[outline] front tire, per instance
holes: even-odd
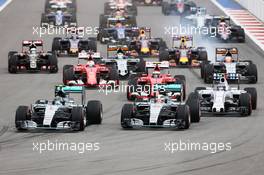
[[[87,104],[86,110],[86,114],[87,124],[101,124],[103,119],[103,112],[102,103],[99,101],[89,101]]]

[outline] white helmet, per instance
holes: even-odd
[[[32,54],[36,54],[37,53],[37,49],[33,47],[33,48],[30,49],[30,53]]]
[[[94,61],[88,61],[87,64],[89,67],[93,67],[95,65]]]

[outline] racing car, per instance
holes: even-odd
[[[190,96],[195,99],[195,98],[199,99],[202,113],[211,113],[219,115],[226,114],[239,114],[242,116],[247,116],[251,115],[252,111],[257,108],[257,92],[255,88],[249,87],[251,88],[246,88],[242,91],[239,87],[231,87],[229,86],[224,74],[220,74],[214,73],[214,82],[213,87],[197,87],[195,91]]]
[[[108,15],[102,14],[100,15],[99,22],[99,27],[100,29],[107,28],[115,27],[117,23],[118,22],[122,24],[122,25],[126,27],[133,26],[137,26],[136,19],[137,18],[133,15],[131,15],[122,10],[119,10],[119,9]]]
[[[166,42],[161,38],[155,38],[151,37],[151,29],[146,27],[142,27],[137,29],[139,34],[137,38],[136,36],[129,44],[129,49],[133,54],[146,57],[148,56],[151,57],[155,57],[159,56],[160,50],[167,48]]]
[[[51,73],[57,73],[58,71],[58,63],[57,56],[51,52],[49,52],[45,53],[43,49],[43,41],[41,40],[26,40],[22,41],[22,50],[19,54],[17,51],[10,51],[8,54],[8,69],[9,73],[16,73],[19,71],[27,70],[32,72],[45,70],[50,72]]]
[[[137,7],[132,3],[131,3],[127,0],[109,0],[109,2],[106,2],[104,5],[104,14],[107,15],[111,14],[115,11],[117,10],[121,10],[124,11],[130,15],[135,16],[137,15]]]
[[[250,60],[240,60],[239,57],[238,49],[236,48],[216,48],[216,52],[215,63],[205,63],[201,65],[201,76],[204,80],[205,83],[212,83],[214,76],[213,78],[214,73],[222,73],[227,74],[227,80],[232,82],[233,81],[237,81],[237,77],[241,81],[242,81],[250,83],[257,83],[258,79],[258,75],[257,66]]]
[[[119,86],[119,78],[117,70],[115,66],[108,66],[100,61],[101,57],[93,53],[84,51],[78,54],[78,64],[74,66],[72,65],[64,65],[63,70],[63,83],[66,85],[84,86],[89,88],[92,87],[114,87],[114,88]],[[85,59],[86,63],[81,63],[80,61]]]
[[[208,27],[209,25],[209,24],[213,18],[213,16],[209,15],[207,12],[206,8],[202,7],[196,7],[198,8],[193,8],[194,14],[192,14],[188,16],[181,18],[181,23],[182,25],[186,25],[191,24],[191,25],[196,27],[199,28]]]
[[[119,76],[121,79],[125,79],[128,78],[131,73],[138,72],[145,72],[145,62],[143,58],[136,58],[133,56],[131,56],[127,46],[125,45],[108,45],[107,48],[107,59],[103,59],[102,62],[106,63],[106,65],[113,65],[117,67],[118,72]]]
[[[45,13],[49,13],[53,11],[54,11],[54,6],[61,8],[67,8],[68,11],[72,13],[76,13],[77,9],[76,0],[46,0],[45,5]]]
[[[163,2],[163,0],[132,0],[132,3],[136,5],[153,6],[161,6]]]
[[[41,20],[41,27],[51,28],[56,27],[65,27],[63,28],[72,27],[76,27],[77,25],[77,21],[76,14],[68,12],[66,5],[64,8],[58,7],[54,5],[55,6],[52,6],[54,10],[50,12],[44,13],[42,13]]]
[[[192,9],[196,7],[196,5],[193,1],[183,0],[171,0],[169,4],[169,2],[163,2],[162,5],[162,13],[167,16],[168,15],[170,15],[174,14],[183,16],[184,15],[188,15],[194,13]]]
[[[209,22],[209,26],[208,27],[212,29],[211,33],[216,33],[216,37],[209,36],[211,37],[208,38],[216,38],[221,41],[228,42],[228,41],[231,42],[236,41],[240,43],[244,43],[245,41],[245,33],[244,29],[240,26],[232,24],[231,21],[230,17],[218,16],[214,16],[212,20]]]
[[[78,53],[82,51],[92,51],[96,52],[97,51],[97,47],[96,38],[93,38],[91,37],[87,39],[85,38],[83,38],[82,33],[84,29],[83,27],[77,27],[79,28],[73,27],[69,28],[68,27],[64,38],[56,37],[53,40],[52,47],[52,51],[56,53],[59,56],[63,55],[67,55],[78,56]]]
[[[169,71],[168,72],[169,67],[169,63],[168,61],[165,61],[161,62],[146,62],[146,71],[142,73],[134,74],[131,75],[128,81],[127,92],[127,99],[132,101],[136,99],[136,97],[142,97],[140,96],[146,97],[146,96],[150,98],[155,96],[155,95],[160,89],[159,87],[170,85],[170,92],[180,92],[181,94],[182,95],[176,97],[179,98],[184,98],[181,100],[185,100],[186,96],[186,83],[185,76],[183,75],[175,75],[173,78]]]
[[[86,105],[85,92],[84,87],[68,86],[63,86],[59,85],[55,87],[55,98],[51,101],[44,99],[37,100],[35,103],[29,106],[19,106],[16,111],[15,120],[15,125],[18,131],[32,129],[53,129],[55,130],[68,129],[76,131],[83,131],[86,126],[93,124],[101,124],[103,119],[102,115],[103,111],[101,102],[93,100],[89,101]],[[75,101],[69,94],[81,94],[81,104]]]
[[[191,67],[199,67],[202,62],[208,62],[208,55],[205,47],[193,47],[193,37],[191,36],[174,36],[172,39],[172,47],[171,49],[167,49],[160,51],[159,58],[160,61],[169,61],[171,66]]]
[[[178,85],[169,84],[162,87],[164,92],[152,98],[140,98],[136,100],[133,104],[125,104],[122,109],[121,116],[121,124],[122,128],[126,129],[131,128],[145,128],[143,127],[152,128],[167,128],[188,129],[192,123],[196,123],[200,121],[201,114],[199,101],[198,98],[193,99],[189,98],[185,104],[178,98],[171,98],[172,93],[170,92],[171,88],[175,90]],[[181,89],[179,84],[178,92],[174,92],[173,96],[181,96]]]
[[[108,24],[106,28],[99,28],[99,32],[97,36],[97,40],[101,42],[103,44],[108,44],[110,43],[115,44],[119,44],[124,45],[131,41],[132,39],[132,37],[134,37],[138,35],[137,30],[138,32],[137,27],[134,27],[135,25],[126,24],[126,21],[127,22],[125,18],[108,18]]]

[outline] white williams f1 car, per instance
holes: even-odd
[[[239,114],[242,116],[247,116],[251,115],[252,111],[256,109],[257,107],[257,92],[255,88],[246,88],[242,91],[239,87],[229,87],[227,81],[223,76],[219,74],[219,75],[215,74],[215,79],[219,79],[220,81],[213,85],[213,87],[197,87],[195,91],[196,92],[191,93],[191,97],[189,98],[198,98],[200,102],[201,107],[201,111],[204,113],[223,114]]]

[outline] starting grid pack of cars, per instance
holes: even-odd
[[[181,17],[181,22],[198,27],[214,27],[224,32],[216,35],[217,39],[224,42],[245,42],[245,34],[244,29],[231,23],[229,17],[209,15],[204,7],[199,7],[194,2],[186,0],[173,0],[169,3],[161,0],[110,0],[104,4],[104,14],[99,16],[99,28],[97,37],[84,38],[79,34],[83,29],[78,27],[76,15],[77,11],[76,0],[46,0],[45,9],[41,17],[41,27],[63,27],[68,31],[65,37],[54,37],[51,51],[43,52],[43,40],[30,40],[22,41],[22,51],[9,51],[8,56],[8,71],[13,74],[23,71],[35,72],[44,71],[51,73],[58,73],[58,61],[60,56],[73,56],[78,58],[78,65],[63,65],[63,77],[62,84],[55,87],[53,100],[40,99],[28,106],[19,106],[16,111],[15,123],[17,130],[39,129],[69,129],[81,132],[87,126],[93,124],[101,124],[103,120],[103,107],[101,102],[96,100],[86,100],[86,90],[92,87],[118,88],[121,80],[127,80],[126,94],[128,102],[122,106],[120,123],[123,129],[149,127],[187,129],[194,123],[198,123],[201,117],[207,113],[215,115],[233,115],[250,116],[253,110],[257,109],[257,92],[254,87],[240,88],[239,83],[246,83],[255,84],[258,80],[257,66],[250,60],[240,60],[238,48],[215,48],[215,61],[209,61],[206,47],[193,47],[193,36],[189,35],[173,36],[171,39],[173,44],[170,48],[163,39],[151,35],[151,28],[144,26],[138,26],[136,21],[137,11],[137,6],[161,6],[163,15],[177,15]],[[171,75],[169,69],[178,67],[185,68],[199,68],[203,82],[212,86],[197,87],[189,95],[186,91],[187,83],[184,75]],[[103,58],[97,48],[97,42],[107,45],[107,56]],[[79,94],[81,98],[81,103],[76,102],[70,94]],[[230,82],[238,83],[237,87],[229,86]],[[158,61],[149,61],[151,56],[158,59]],[[81,60],[85,60],[85,64],[81,64]]]

